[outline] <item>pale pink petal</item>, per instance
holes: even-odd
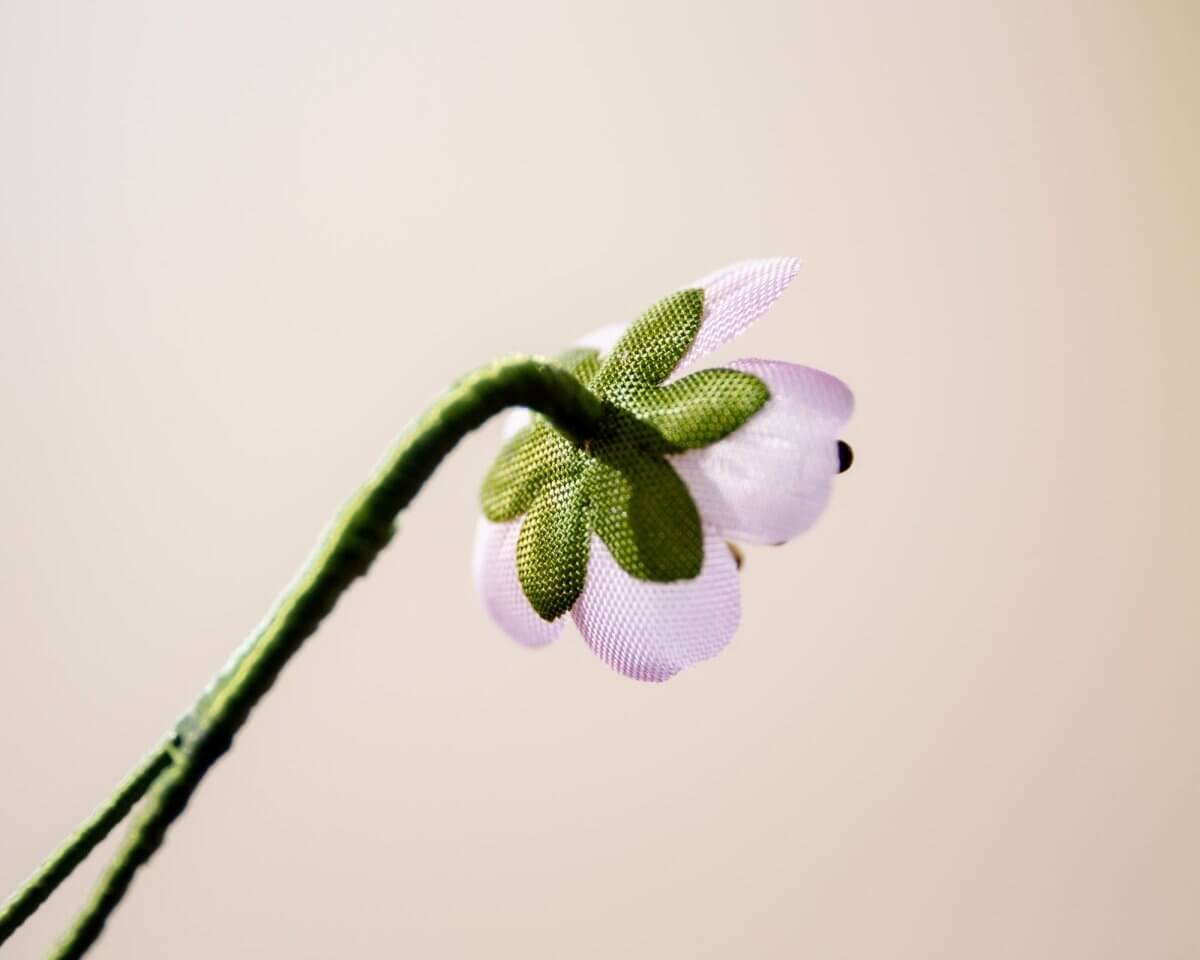
[[[681,669],[716,655],[731,640],[740,619],[740,595],[736,563],[725,542],[711,533],[704,540],[704,561],[699,575],[692,580],[658,583],[635,579],[622,570],[599,538],[593,536],[585,587],[571,613],[589,646],[608,665],[627,676],[644,681],[665,681]]]
[[[561,632],[567,622],[565,616],[552,623],[542,620],[529,603],[519,583],[516,564],[516,545],[521,523],[520,519],[505,524],[495,524],[481,517],[477,524],[473,555],[473,568],[475,584],[485,608],[492,618],[510,637],[527,646],[535,647],[547,645]]]
[[[775,302],[796,275],[800,266],[800,261],[789,256],[740,262],[716,271],[691,286],[704,289],[704,309],[700,328],[694,341],[674,372],[674,378],[698,360],[744,331]]]
[[[510,439],[532,422],[532,414],[528,408],[518,407],[510,410],[506,413],[502,421],[502,438],[505,442]]]
[[[606,358],[627,328],[629,324],[615,323],[598,329],[591,332],[575,343],[576,347],[598,350],[602,359]]]
[[[669,458],[691,491],[705,526],[729,540],[757,543],[782,543],[811,527],[829,500],[833,477],[838,473],[837,439],[853,410],[853,395],[839,379],[812,368],[776,361],[748,359],[731,362],[728,367],[755,375],[765,382],[771,395],[765,406],[732,434],[714,445]]]

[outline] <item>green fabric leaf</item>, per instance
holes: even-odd
[[[481,496],[484,515],[493,522],[507,522],[520,516],[528,510],[539,490],[561,466],[574,462],[578,455],[572,443],[559,434],[542,416],[534,415],[532,424],[514,436],[502,449],[485,479]],[[599,369],[599,354],[595,349],[580,348],[565,352],[554,361],[586,385]]]
[[[573,375],[585,386],[589,386],[600,368],[600,358],[599,353],[596,349],[580,347],[571,349],[556,357],[554,362]]]
[[[522,522],[516,550],[518,576],[524,593],[539,616],[546,621],[554,621],[572,607],[583,588],[587,570],[589,535],[584,500],[582,472],[578,465],[557,476],[543,486]]]
[[[663,583],[697,577],[703,564],[703,536],[699,512],[686,486],[663,455],[714,443],[740,427],[762,407],[770,395],[760,379],[734,370],[706,370],[661,387],[694,342],[703,315],[703,290],[677,292],[654,305],[630,326],[604,361],[593,349],[576,348],[554,361],[605,400],[605,413],[593,437],[579,450],[540,416],[505,446],[486,478],[482,495],[484,514],[494,522],[507,522],[524,515],[517,543],[518,576],[524,593],[539,616],[551,622],[573,607],[585,583],[591,533],[599,535],[624,571],[638,579]]]
[[[533,424],[518,433],[505,445],[485,478],[481,495],[483,513],[488,520],[498,523],[515,519],[527,511],[544,484],[580,456],[575,447],[543,418],[535,416]]]
[[[671,448],[677,451],[707,446],[722,439],[744,424],[766,403],[770,395],[766,385],[757,377],[737,370],[714,368],[696,372],[663,387],[648,387],[626,398],[625,407],[630,413],[652,425]]]
[[[584,475],[590,526],[599,535],[622,568],[631,575],[643,580],[666,582],[693,578],[699,573],[703,559],[703,539],[698,511],[683,481],[664,459],[638,445],[619,440],[597,444]]]
[[[601,367],[592,384],[593,390],[602,398],[620,402],[622,395],[634,388],[659,384],[674,370],[693,342],[699,329],[703,312],[704,294],[702,289],[689,289],[672,294],[652,306],[630,325]]]

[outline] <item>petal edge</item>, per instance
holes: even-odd
[[[676,377],[691,367],[701,358],[748,329],[782,294],[798,273],[801,261],[793,257],[777,257],[739,262],[715,271],[693,285],[704,290],[704,310],[699,330],[689,349],[673,372]]]
[[[625,573],[599,538],[593,537],[587,582],[571,614],[586,642],[608,666],[630,678],[652,682],[663,682],[685,668],[716,655],[729,643],[740,621],[740,586],[734,557],[720,538],[710,534],[704,542],[704,565],[695,579],[664,584],[638,580]]]
[[[784,362],[751,359],[734,361],[728,367],[752,374],[766,383],[771,396],[763,408],[732,434],[712,446],[668,458],[690,489],[706,528],[740,542],[775,544],[784,542],[809,529],[826,507],[839,466],[838,436],[853,411],[853,395],[843,382],[819,370]]]
[[[476,588],[485,609],[493,620],[508,636],[525,646],[538,647],[547,645],[561,633],[566,623],[565,616],[551,623],[540,618],[525,596],[518,578],[516,559],[516,547],[521,524],[519,520],[497,525],[480,516],[477,523],[473,553],[473,572]]]

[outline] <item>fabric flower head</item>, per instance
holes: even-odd
[[[853,412],[853,396],[843,382],[818,370],[779,361],[749,359],[695,372],[696,361],[746,329],[776,300],[797,273],[797,260],[780,258],[737,263],[661,300],[628,326],[600,330],[557,360],[604,402],[604,413],[593,435],[579,447],[540,416],[517,410],[506,425],[507,442],[484,482],[474,561],[475,582],[490,616],[513,638],[529,646],[546,645],[562,630],[569,612],[589,646],[611,667],[638,680],[660,681],[720,651],[732,637],[740,617],[738,562],[730,541],[781,544],[810,527],[826,505],[840,462],[838,434]]]

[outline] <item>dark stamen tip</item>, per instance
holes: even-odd
[[[852,448],[843,441],[839,440],[837,443],[839,473],[844,473],[850,468],[854,460],[854,454]]]
[[[744,563],[744,555],[738,545],[730,541],[726,541],[726,545],[734,560],[738,570],[741,569]]]

